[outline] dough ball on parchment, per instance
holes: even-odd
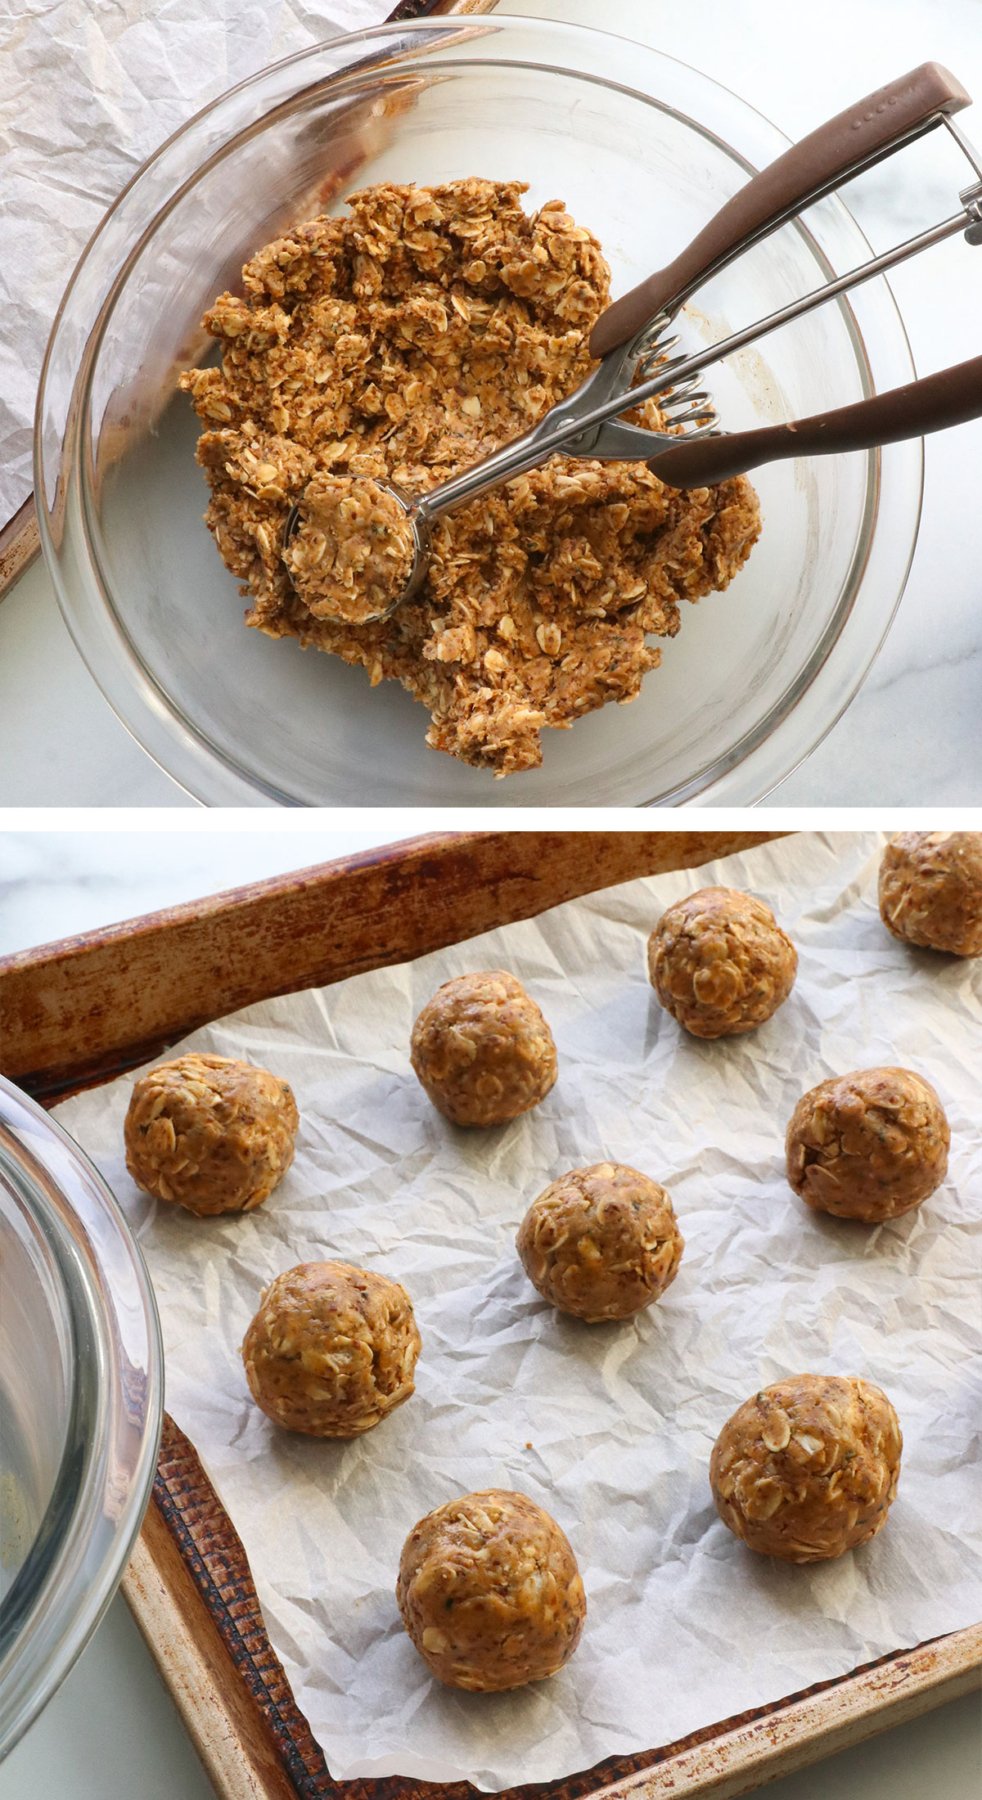
[[[787,1177],[793,1189],[808,1205],[834,1215],[876,1224],[916,1208],[945,1178],[951,1131],[938,1095],[927,1081],[907,1069],[881,1066],[826,1080],[805,1094],[797,1103],[786,1132]]]
[[[674,1279],[684,1247],[669,1195],[659,1184],[629,1166],[606,1162],[569,1172],[551,1184],[531,1205],[517,1233],[517,1249],[527,1276],[540,1293],[557,1308],[591,1322],[628,1318],[656,1300]]]
[[[724,1425],[712,1452],[709,1481],[721,1520],[752,1549],[799,1564],[832,1559],[870,1539],[882,1528],[897,1489],[903,1438],[895,1410],[881,1389],[861,1379],[805,1374],[783,1380],[749,1398]]]
[[[894,935],[912,944],[967,957],[982,955],[982,832],[938,832],[905,832],[894,837],[884,850],[879,873],[879,903],[882,920]]]
[[[575,1557],[563,1531],[546,1511],[520,1493],[494,1489],[465,1495],[430,1512],[410,1532],[401,1555],[396,1594],[405,1629],[435,1675],[449,1685],[469,1690],[496,1691],[513,1688],[551,1676],[565,1664],[577,1647],[586,1613],[586,1600]]]
[[[242,1061],[210,1055],[189,1054],[160,1065],[138,1079],[131,1095],[124,1128],[127,1168],[139,1187],[162,1201],[176,1203],[200,1217],[253,1210],[267,1198],[292,1162],[299,1115],[290,1085],[263,1069]]]
[[[557,1076],[556,1046],[540,1009],[513,975],[500,970],[458,977],[443,984],[419,1014],[412,1032],[411,1059],[413,1068],[433,1104],[456,1125],[483,1127],[505,1123],[536,1106],[552,1088]]]
[[[649,978],[663,1007],[693,1035],[709,1039],[748,1032],[769,1019],[790,993],[798,967],[795,946],[778,925],[769,907],[754,897],[729,888],[710,887],[689,895],[668,908],[648,940]]]
[[[412,1394],[420,1341],[410,1297],[398,1282],[338,1261],[304,1263],[276,1277],[265,1290],[241,1348],[250,1392],[262,1410],[280,1426],[314,1436],[348,1438],[370,1430]]]

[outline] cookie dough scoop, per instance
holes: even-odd
[[[390,482],[374,479],[321,473],[310,480],[299,502],[291,509],[285,526],[282,558],[298,597],[313,617],[360,625],[385,620],[405,597],[417,562],[417,534],[402,494]]]
[[[670,325],[704,281],[823,196],[970,104],[970,97],[957,79],[936,63],[927,63],[872,94],[812,132],[745,183],[679,256],[604,309],[592,326],[589,347],[596,364],[583,382],[527,431],[423,494],[409,496],[385,483],[399,507],[397,558],[404,563],[410,543],[412,554],[404,587],[360,615],[363,624],[386,619],[419,589],[427,571],[435,522],[559,454],[592,460],[645,462],[669,487],[704,488],[778,458],[848,451],[909,438],[978,416],[982,408],[982,358],[837,411],[754,431],[721,434],[711,394],[698,383],[704,369],[853,286],[961,230],[971,245],[982,241],[975,185],[960,194],[961,208],[956,215],[784,307],[687,357]],[[630,422],[624,415],[657,397],[664,429],[656,431]],[[283,561],[291,570],[294,533],[302,529],[303,504],[292,506],[283,529]],[[977,175],[974,153],[957,132],[957,142]]]

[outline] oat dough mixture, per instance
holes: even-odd
[[[779,1382],[749,1398],[724,1425],[711,1454],[710,1481],[714,1500],[723,1522],[755,1552],[802,1564],[833,1559],[866,1542],[882,1529],[897,1491],[903,1438],[895,1409],[882,1390],[862,1378],[803,1374]]]
[[[805,1094],[797,1103],[785,1134],[789,1185],[809,1206],[836,1216],[878,1224],[911,1211],[934,1192],[946,1176],[951,1133],[945,1111],[932,1085],[912,1071],[896,1067],[878,1067],[828,1079]]]
[[[143,1075],[134,1084],[125,1120],[124,1134],[127,1169],[139,1187],[162,1202],[171,1203],[201,1217],[254,1210],[268,1198],[292,1162],[300,1115],[290,1086],[270,1072],[240,1060],[192,1053],[160,1064]]]
[[[532,1109],[549,1093],[557,1078],[557,1053],[551,1031],[537,1004],[513,975],[501,969],[453,978],[439,988],[414,1021],[411,1043],[411,1066],[433,1104],[456,1125],[481,1128],[502,1125]]]
[[[527,1276],[544,1298],[561,1310],[592,1323],[629,1318],[658,1299],[676,1277],[684,1246],[670,1197],[662,1186],[630,1166],[607,1162],[570,1171],[553,1182],[533,1201],[518,1230],[516,1245]]]
[[[523,1493],[493,1489],[464,1495],[433,1510],[416,1524],[403,1546],[396,1592],[403,1623],[411,1639],[438,1679],[451,1686],[477,1692],[500,1692],[553,1676],[569,1659],[579,1643],[587,1610],[584,1589],[572,1547],[555,1519]]]
[[[770,1019],[791,993],[797,970],[797,951],[766,904],[754,896],[731,888],[704,888],[675,902],[663,915],[648,940],[648,974],[661,1005],[692,1035],[708,1039],[749,1032]]]
[[[212,491],[206,517],[224,561],[252,602],[246,622],[273,637],[288,636],[366,667],[371,683],[398,679],[432,714],[427,743],[499,776],[540,764],[542,727],[564,728],[609,700],[630,701],[661,657],[646,635],[673,637],[680,627],[680,603],[725,587],[749,554],[761,526],[755,492],[744,477],[689,494],[668,488],[643,465],[554,459],[439,523],[428,576],[414,597],[386,622],[365,623],[360,583],[389,594],[402,551],[387,561],[378,492],[358,482],[385,478],[410,494],[424,492],[530,427],[590,373],[589,330],[608,301],[609,272],[597,240],[554,200],[530,217],[521,206],[525,183],[467,179],[432,189],[383,183],[352,195],[345,218],[319,216],[260,250],[243,270],[243,295],[221,294],[203,322],[223,348],[222,366],[188,370],[181,378],[204,426],[196,452]],[[333,489],[329,517],[345,526],[340,541],[325,529],[325,476],[350,481],[351,506]],[[284,555],[283,529],[292,504],[300,506],[300,529]],[[632,417],[657,426],[657,407],[648,401]]]
[[[415,1365],[422,1345],[410,1297],[399,1282],[336,1260],[303,1263],[277,1276],[265,1289],[241,1348],[250,1393],[264,1412],[283,1428],[322,1438],[352,1438],[372,1429],[413,1394]]]

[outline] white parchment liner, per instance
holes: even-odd
[[[0,2],[0,169],[0,527],[31,493],[32,415],[44,351],[59,302],[81,252],[110,204],[151,153],[210,100],[271,62],[341,33],[383,23],[395,0],[330,0],[322,7],[303,0],[170,0],[166,7],[143,0],[13,0],[13,8]]]
[[[207,1222],[157,1207],[133,1188],[120,1147],[130,1077],[62,1104],[56,1115],[94,1157],[138,1229],[164,1319],[167,1407],[194,1442],[246,1545],[272,1641],[335,1776],[395,1772],[472,1780],[486,1788],[559,1777],[613,1754],[642,1750],[982,1617],[980,1270],[982,965],[910,950],[889,937],[875,910],[877,837],[806,834],[703,869],[625,885],[401,967],[249,1008],[181,1045],[262,1062],[293,1083],[303,1117],[297,1159],[281,1187],[257,1214]],[[558,1678],[507,1696],[458,1695],[434,1684],[401,1628],[392,1592],[402,1540],[419,1515],[461,1491],[494,1485],[519,1488],[552,1511],[570,1536],[585,1579],[590,1611],[580,1650]],[[805,1370],[863,1374],[884,1386],[899,1411],[906,1442],[899,1495],[883,1534],[839,1563],[804,1570],[753,1556],[717,1520],[706,1481],[711,1442],[730,1411],[759,1385]],[[335,1256],[400,1278],[413,1294],[423,1341],[416,1396],[378,1429],[349,1444],[321,1443],[281,1433],[250,1403],[237,1350],[264,1283],[285,1267],[318,1256]],[[828,1075],[881,1062],[912,1066],[936,1083],[954,1135],[949,1181],[915,1214],[873,1230],[814,1215],[793,1197],[783,1178],[783,1127],[800,1092]],[[605,1157],[631,1162],[669,1187],[687,1244],[678,1278],[664,1299],[634,1323],[590,1327],[555,1315],[525,1281],[513,1237],[527,1202],[561,1171]],[[497,1132],[455,1131],[433,1110],[410,1072],[407,1050],[413,1016],[441,979],[493,965],[514,970],[541,1004],[559,1043],[560,1081],[535,1113]],[[799,980],[786,1006],[757,1034],[710,1044],[688,1038],[656,1004],[645,977],[644,938],[667,903],[718,880],[766,897],[800,949]]]

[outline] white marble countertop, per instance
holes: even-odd
[[[970,804],[982,795],[982,730],[978,697],[982,680],[982,590],[972,528],[978,512],[974,474],[982,458],[982,422],[928,439],[924,514],[914,566],[898,618],[866,684],[828,738],[771,798],[779,805]],[[657,45],[735,89],[795,137],[889,76],[930,57],[945,62],[982,97],[982,0],[829,0],[807,16],[782,0],[704,0],[686,6],[655,0],[510,0],[509,11],[595,24]],[[44,569],[38,565],[24,576],[0,608],[0,658],[7,698],[0,712],[0,794],[13,805],[195,805],[139,748],[112,716],[70,641]],[[893,279],[920,373],[981,353],[982,250],[974,258],[959,237],[897,271]],[[850,204],[877,250],[950,213],[966,176],[951,145],[932,138],[904,153],[852,189]]]
[[[276,873],[368,847],[382,835],[370,830],[193,831],[181,827],[161,833],[0,832],[0,954]],[[63,1800],[204,1800],[213,1793],[123,1600],[118,1596],[71,1674],[39,1720],[0,1769],[0,1800],[28,1800],[56,1794]],[[979,1792],[980,1718],[977,1696],[970,1696],[766,1789],[774,1800],[825,1800],[829,1794],[860,1800],[922,1800],[930,1791],[950,1800],[975,1800]]]

